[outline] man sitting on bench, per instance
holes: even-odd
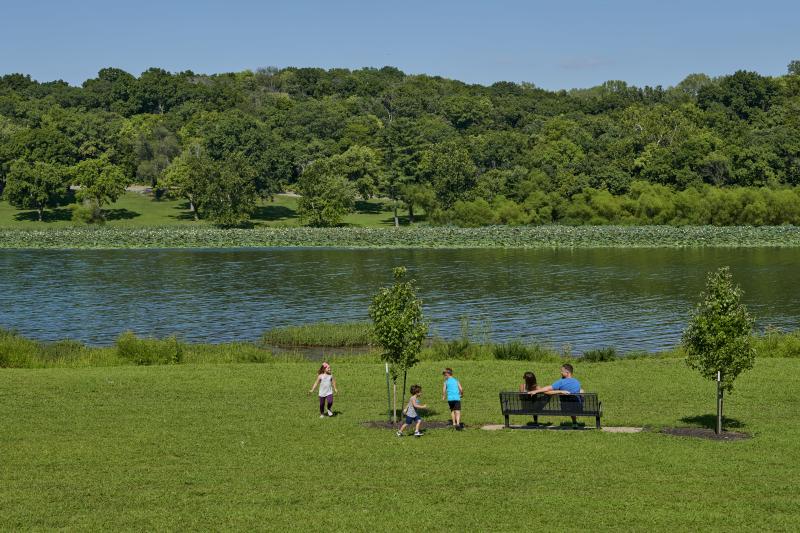
[[[566,363],[561,366],[561,379],[557,380],[553,384],[542,387],[538,387],[528,392],[529,395],[534,395],[540,393],[551,395],[556,394],[562,394],[566,395],[573,394],[578,394],[583,392],[580,382],[573,376],[573,365]],[[571,416],[573,427],[577,427],[577,420],[575,416]]]

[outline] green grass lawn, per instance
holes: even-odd
[[[614,434],[594,431],[482,431],[477,425],[501,422],[497,390],[515,388],[524,370],[532,369],[541,377],[555,377],[558,364],[486,361],[422,363],[410,373],[410,381],[423,385],[423,399],[431,404],[429,420],[445,420],[449,413],[440,398],[440,368],[453,365],[465,388],[464,417],[468,431],[430,430],[422,439],[398,438],[391,431],[364,428],[360,423],[385,417],[386,399],[382,364],[359,362],[334,364],[340,391],[335,403],[336,418],[319,419],[314,397],[306,394],[315,376],[316,362],[0,370],[0,529],[165,530],[386,530],[409,529],[471,531],[536,529],[581,530],[794,530],[798,522],[800,417],[796,400],[800,382],[800,359],[760,359],[754,370],[739,378],[736,391],[726,400],[726,411],[736,429],[753,434],[753,439],[737,442],[716,442],[668,436],[652,431],[636,434]],[[604,424],[660,427],[697,425],[714,411],[714,386],[688,370],[679,359],[646,359],[577,365],[576,372],[587,390],[599,392],[605,408]]]
[[[126,192],[118,201],[105,207],[108,226],[136,228],[136,227],[210,225],[204,221],[194,221],[185,200],[155,200],[151,196],[134,192]],[[0,229],[37,229],[60,228],[86,224],[71,221],[71,208],[46,209],[43,222],[39,222],[35,211],[18,210],[4,201],[0,201]],[[289,195],[277,195],[273,201],[261,201],[252,217],[252,222],[257,226],[297,226],[301,225],[297,215],[297,198]],[[355,211],[343,218],[343,224],[357,226],[380,227],[393,225],[392,211],[388,201],[377,200],[359,201],[355,205]],[[400,212],[401,222],[405,224],[404,212]]]

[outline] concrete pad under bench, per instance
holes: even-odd
[[[570,426],[555,426],[515,425],[511,425],[509,429],[538,430],[568,430],[572,431],[581,430],[590,430],[595,428],[587,426],[577,428],[573,428]],[[643,431],[643,427],[602,427],[601,431],[612,433],[637,433]],[[505,429],[504,424],[489,424],[484,426],[480,429],[491,431]]]

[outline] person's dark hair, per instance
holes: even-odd
[[[411,386],[410,391],[411,395],[414,395],[419,393],[422,389],[420,385],[416,384]]]
[[[523,377],[525,385],[525,391],[531,391],[537,388],[537,382],[535,374],[529,371],[524,373]]]
[[[574,373],[574,370],[572,365],[568,363],[566,363],[562,365],[562,368],[566,369],[570,374]]]
[[[318,376],[319,375],[326,373],[326,367],[324,364],[319,368],[318,372]]]

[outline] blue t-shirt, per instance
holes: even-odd
[[[460,401],[461,397],[459,389],[459,383],[457,379],[452,376],[446,379],[445,383],[447,395],[447,401]]]
[[[571,377],[569,378],[562,378],[553,383],[552,386],[553,390],[557,390],[566,391],[572,394],[576,394],[580,393],[581,386],[579,381],[576,379]]]

